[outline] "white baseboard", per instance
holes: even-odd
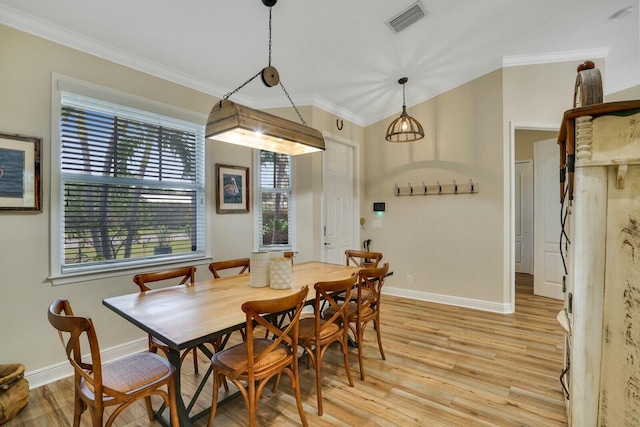
[[[388,287],[383,287],[382,293],[388,295],[430,302],[456,306],[504,314],[509,314],[514,312],[513,308],[510,303],[499,303],[452,296],[418,291]]]
[[[73,369],[68,361],[58,363],[49,366],[31,371],[25,373],[25,377],[29,382],[30,390],[73,375]],[[148,341],[146,337],[144,338],[121,344],[101,351],[101,359],[103,363],[109,362],[131,354],[146,351],[148,347]],[[83,359],[88,359],[88,356],[83,356]]]

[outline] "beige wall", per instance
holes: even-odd
[[[502,209],[502,71],[496,71],[410,109],[409,114],[418,119],[425,129],[425,139],[413,143],[397,144],[384,140],[386,128],[394,116],[366,128],[364,217],[369,225],[361,237],[372,239],[372,250],[384,252],[384,261],[389,262],[394,273],[388,280],[388,286],[400,289],[406,294],[425,293],[432,297],[445,296],[502,304],[501,256],[503,214]],[[459,183],[466,183],[470,179],[481,185],[479,195],[394,197],[394,185],[420,184],[451,183],[454,179]],[[386,202],[386,211],[381,217],[372,213],[372,202]],[[382,228],[373,230],[370,223],[381,220]],[[407,283],[407,275],[413,276],[413,284]]]
[[[634,86],[618,92],[611,94],[605,96],[605,101],[608,102],[624,101],[629,100],[636,100],[640,99],[640,85]]]
[[[64,352],[55,333],[46,320],[46,308],[55,297],[69,298],[76,312],[91,315],[96,325],[102,350],[115,348],[133,341],[144,339],[143,333],[101,305],[103,298],[137,291],[131,280],[132,272],[117,274],[108,279],[54,286],[49,282],[50,182],[51,132],[51,114],[52,72],[199,113],[204,120],[215,100],[212,96],[171,83],[0,25],[0,111],[0,132],[43,137],[42,156],[43,210],[41,214],[0,213],[0,303],[3,349],[0,355],[0,363],[24,363],[28,374],[44,371],[64,362]],[[214,183],[215,163],[253,167],[252,150],[217,142],[206,142],[207,205],[209,233],[209,254],[213,260],[246,256],[253,248],[253,214],[215,215]],[[300,157],[296,187],[299,197],[297,237],[300,261],[318,259],[314,249],[321,246],[314,225],[319,223],[321,189],[318,185],[322,154],[313,154]],[[322,131],[325,125],[330,132],[335,132],[326,113],[304,106],[301,111],[307,122]],[[345,122],[344,134],[356,143],[363,141],[363,128]],[[208,261],[198,266],[197,279],[209,279]],[[297,121],[299,117],[290,109],[277,109],[273,112]]]
[[[523,129],[515,129],[515,161],[524,160],[530,160],[534,159],[534,142],[550,139],[557,139],[558,133],[557,131],[546,131]]]
[[[384,140],[385,129],[394,116],[364,128],[345,122],[341,131],[335,127],[336,116],[314,107],[299,108],[308,123],[332,137],[353,142],[358,148],[357,192],[367,226],[360,239],[372,238],[372,249],[382,251],[394,272],[387,285],[390,290],[413,297],[448,298],[445,302],[476,305],[488,309],[502,309],[510,304],[512,281],[509,276],[510,256],[510,174],[513,158],[511,126],[536,124],[550,129],[557,128],[563,113],[571,104],[577,62],[507,68],[489,74],[409,109],[409,113],[420,120],[427,134],[424,140],[409,144],[393,144]],[[39,214],[0,213],[0,310],[3,322],[3,346],[0,363],[24,363],[30,373],[65,362],[61,347],[45,316],[47,305],[57,296],[70,298],[77,313],[91,313],[97,327],[102,348],[113,348],[144,337],[142,333],[101,305],[102,298],[135,291],[129,273],[102,280],[88,281],[53,287],[49,281],[49,219],[51,131],[51,73],[57,73],[200,113],[204,118],[215,101],[214,97],[100,59],[0,25],[0,132],[43,137],[43,212]],[[296,161],[297,239],[298,261],[322,258],[322,154],[300,156]],[[220,259],[245,256],[253,246],[253,215],[216,215],[212,185],[207,186],[211,258]],[[448,183],[455,179],[459,184],[472,179],[481,187],[478,195],[393,197],[393,185]],[[215,142],[207,144],[207,183],[213,184],[215,162],[253,167],[250,149]],[[373,201],[387,202],[387,211],[381,216],[372,214]],[[288,108],[271,111],[296,121],[295,112]],[[205,262],[198,266],[198,279],[209,278]],[[382,228],[372,229],[372,220],[381,220]],[[406,282],[407,275],[413,275],[413,284]],[[38,351],[33,351],[33,342],[38,343]]]

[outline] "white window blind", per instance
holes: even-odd
[[[202,125],[187,122],[63,91],[61,99],[60,126],[60,156],[61,228],[60,273],[99,270],[114,264],[125,265],[152,259],[177,259],[204,254],[204,142]]]
[[[258,212],[258,246],[259,250],[280,249],[292,249],[294,232],[294,213],[292,195],[293,166],[291,156],[260,150],[259,155]]]

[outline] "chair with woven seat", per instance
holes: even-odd
[[[246,272],[250,272],[250,258],[241,258],[239,259],[213,262],[209,265],[209,269],[213,275],[215,279],[221,278],[220,271],[228,269],[239,269],[237,274],[242,274]]]
[[[319,282],[314,285],[316,296],[314,303],[314,317],[300,319],[298,343],[306,352],[316,371],[316,376],[318,411],[318,416],[323,414],[322,402],[321,371],[324,355],[331,344],[337,342],[341,345],[349,386],[354,386],[349,366],[348,355],[348,327],[347,310],[348,305],[339,303],[334,296],[338,293],[344,294],[349,300],[358,276],[354,274],[348,279],[333,281]],[[321,307],[324,302],[333,309],[333,314],[324,320],[321,315]]]
[[[379,252],[375,252],[358,250],[345,250],[346,260],[346,266],[354,266],[364,268],[377,268],[380,261],[383,257],[383,254]],[[363,297],[368,297],[368,290],[364,289]]]
[[[217,353],[211,358],[214,374],[212,405],[208,425],[210,427],[213,423],[217,408],[218,390],[222,379],[227,378],[237,386],[243,397],[249,413],[249,426],[255,426],[258,401],[268,381],[284,372],[289,376],[294,390],[299,414],[303,425],[308,426],[302,404],[298,367],[297,346],[300,314],[308,292],[308,286],[304,286],[300,291],[277,299],[245,302],[241,307],[246,316],[246,341]],[[265,319],[264,315],[293,310],[293,318],[282,330]],[[253,337],[257,327],[267,329],[273,339]]]
[[[363,381],[365,377],[363,363],[363,338],[366,326],[372,321],[377,335],[378,346],[382,359],[386,360],[381,340],[380,321],[380,303],[381,291],[387,274],[389,270],[389,264],[385,263],[382,267],[376,268],[369,268],[360,270],[358,275],[356,296],[351,298],[347,305],[347,310],[348,326],[352,333],[357,344],[360,372],[360,376]],[[328,307],[323,313],[324,318],[331,318],[335,311],[335,307]]]
[[[179,279],[178,283],[173,283],[177,285],[192,285],[195,281],[195,277],[196,267],[190,266],[177,268],[170,270],[138,274],[133,277],[133,281],[140,289],[141,293],[152,289],[147,286],[148,283],[157,282],[162,282],[170,280],[174,282]],[[163,352],[168,357],[169,348],[167,344],[156,338],[148,335],[149,352],[155,353],[159,350]],[[184,351],[180,359],[181,363],[190,352],[193,352],[193,359],[194,373],[198,375],[197,347],[191,347]]]
[[[73,427],[79,427],[83,412],[89,407],[93,427],[102,427],[105,407],[119,405],[107,418],[106,427],[112,426],[119,414],[130,405],[141,398],[145,399],[149,420],[154,419],[150,396],[159,395],[170,410],[171,425],[179,426],[176,404],[175,383],[174,384],[175,369],[169,362],[156,354],[147,352],[130,355],[103,365],[95,329],[90,317],[75,316],[68,301],[56,298],[50,305],[48,311],[48,321],[57,330],[69,361],[74,369],[74,404]],[[82,357],[81,341],[88,342],[90,353],[90,362],[83,362]],[[167,392],[162,388],[167,386]]]

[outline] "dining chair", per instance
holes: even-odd
[[[382,267],[376,268],[366,268],[359,271],[358,275],[356,296],[351,298],[347,304],[347,310],[348,326],[352,333],[358,349],[358,355],[361,379],[364,380],[363,353],[363,338],[366,326],[372,321],[377,335],[378,346],[382,359],[386,360],[381,340],[380,319],[380,303],[381,291],[387,274],[389,270],[389,264],[385,263]],[[324,318],[331,318],[335,311],[335,307],[327,307],[322,314]]]
[[[383,254],[379,252],[374,252],[358,250],[345,250],[346,260],[346,266],[352,265],[357,267],[368,268],[377,268],[380,261],[383,257]]]
[[[345,250],[346,260],[346,265],[350,267],[350,265],[363,268],[377,268],[380,261],[383,257],[383,254],[379,252],[364,251],[358,250]],[[369,297],[369,290],[365,289],[364,288],[361,296],[365,298]]]
[[[214,354],[211,360],[214,373],[212,405],[208,422],[208,427],[212,426],[217,409],[218,389],[223,378],[229,379],[237,386],[246,404],[249,414],[249,426],[256,426],[256,415],[259,399],[267,383],[271,378],[284,372],[288,374],[294,391],[298,410],[303,426],[308,425],[302,405],[298,367],[297,345],[299,332],[299,317],[308,293],[308,286],[304,286],[296,293],[275,299],[245,302],[241,307],[246,316],[246,341]],[[282,329],[266,320],[264,315],[293,310],[294,314],[292,320]],[[268,330],[273,339],[253,337],[256,328]]]
[[[213,262],[209,264],[209,269],[213,275],[215,279],[221,278],[219,273],[221,270],[232,269],[239,269],[237,274],[242,274],[246,272],[250,272],[250,258],[242,258],[238,259]]]
[[[314,303],[314,316],[300,319],[298,343],[306,352],[308,357],[307,361],[311,361],[314,366],[316,373],[317,399],[318,405],[318,415],[323,415],[322,400],[322,391],[321,372],[324,355],[332,343],[339,341],[343,355],[349,386],[354,386],[350,370],[348,358],[348,333],[347,304],[340,303],[334,296],[339,293],[344,293],[349,300],[358,276],[354,273],[350,278],[342,280],[319,282],[314,285],[316,295]],[[322,318],[321,308],[324,302],[334,309],[330,317]]]
[[[283,255],[285,258],[289,258],[291,262],[291,265],[293,265],[294,252],[292,251],[285,251],[283,254]]]
[[[119,405],[107,418],[106,427],[112,426],[118,415],[131,404],[144,397],[149,418],[153,422],[154,416],[150,396],[159,395],[170,410],[170,419],[173,426],[179,426],[177,411],[174,377],[175,369],[169,362],[156,354],[148,352],[133,354],[102,365],[96,332],[90,317],[75,316],[68,300],[58,298],[51,303],[48,310],[48,321],[58,332],[62,344],[66,351],[67,357],[74,370],[74,403],[73,426],[78,427],[85,409],[89,408],[93,427],[102,427],[105,407]],[[91,361],[83,361],[81,342],[88,342]],[[167,390],[162,389],[166,384]]]
[[[133,282],[138,285],[141,293],[152,289],[147,286],[148,283],[172,280],[180,279],[178,283],[173,284],[189,286],[195,282],[195,277],[196,267],[190,266],[188,267],[181,267],[169,270],[154,272],[138,274],[133,277]],[[169,348],[166,343],[148,334],[149,351],[155,353],[159,350],[163,352],[168,357]],[[197,347],[194,346],[185,350],[180,358],[180,364],[185,359],[189,352],[193,352],[193,359],[194,373],[198,375]]]

